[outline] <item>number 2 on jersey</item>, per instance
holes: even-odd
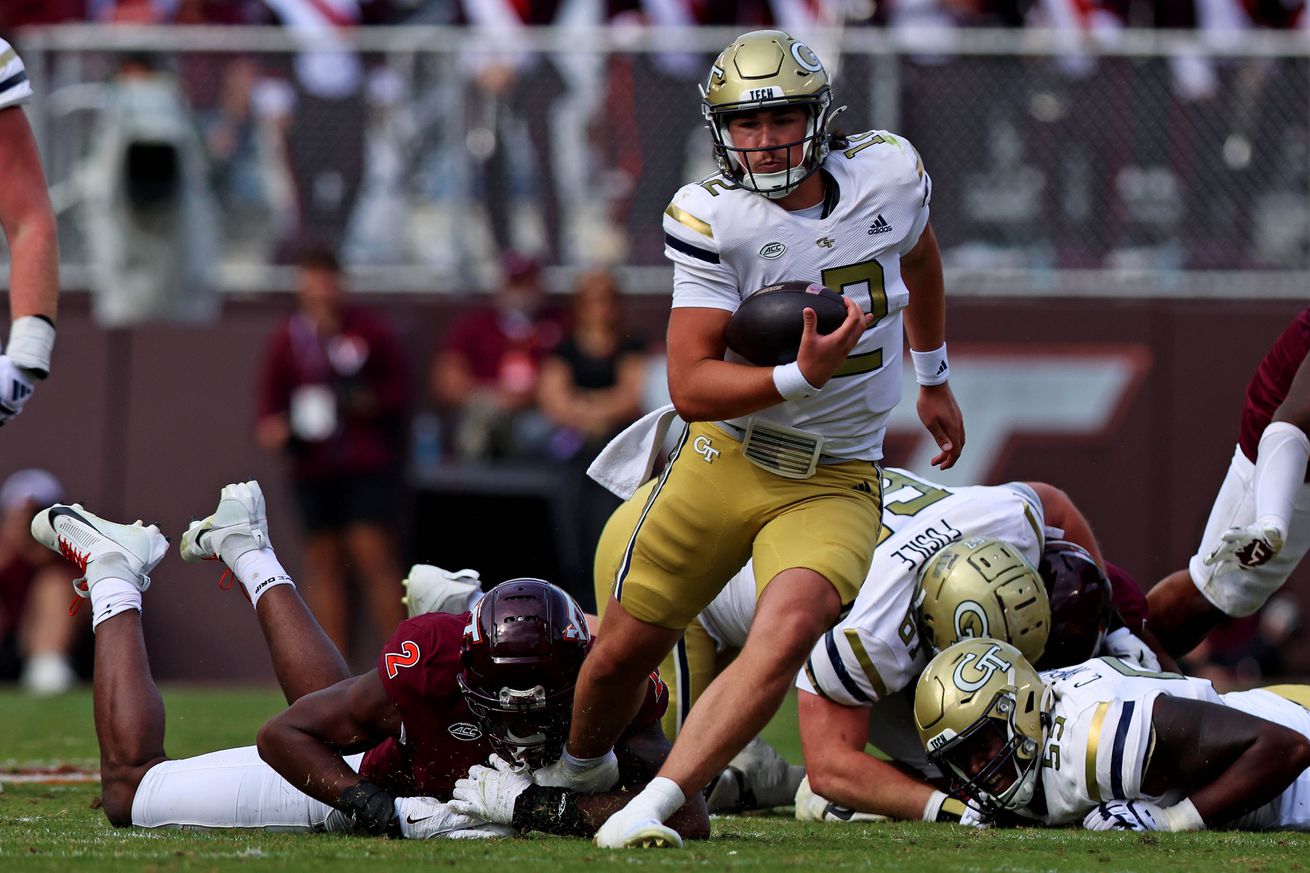
[[[875,258],[863,262],[824,270],[821,275],[822,284],[854,300],[864,312],[873,315],[875,325],[888,313],[888,305],[883,267]],[[882,348],[850,355],[834,374],[834,378],[855,375],[879,369],[883,364]]]

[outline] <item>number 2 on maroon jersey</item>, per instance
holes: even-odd
[[[384,661],[389,678],[396,678],[400,667],[411,667],[417,664],[420,658],[420,650],[418,645],[410,640],[406,640],[401,644],[399,653],[389,652],[384,655]]]

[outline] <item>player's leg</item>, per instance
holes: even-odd
[[[694,424],[688,429],[663,476],[646,485],[618,510],[603,536],[596,562],[598,594],[608,582],[600,634],[579,675],[565,760],[604,757],[640,707],[645,680],[675,644],[683,630],[745,562],[757,527],[740,519],[764,498],[745,494],[752,479],[764,474],[741,455],[740,444],[709,424]],[[682,448],[699,443],[713,450],[702,454]]]
[[[344,542],[360,584],[362,594],[377,630],[385,640],[405,618],[401,572],[394,556],[394,547],[389,534],[382,525],[372,522],[361,521],[349,525],[344,532]]]
[[[35,574],[20,624],[19,638],[24,657],[22,683],[26,690],[39,694],[52,694],[67,690],[77,678],[70,664],[70,656],[77,637],[85,628],[86,616],[80,613],[71,621],[68,612],[68,590],[77,573],[60,562],[43,567]]]
[[[150,583],[148,574],[167,551],[167,541],[155,526],[123,525],[105,521],[76,504],[69,506],[57,504],[36,514],[31,526],[34,539],[78,564],[86,574],[86,591],[91,603],[95,643],[94,666],[94,718],[100,750],[103,810],[112,824],[121,827],[132,824],[132,806],[137,787],[147,770],[164,760],[164,707],[150,670],[141,625],[141,595]]]
[[[308,693],[325,688],[351,675],[341,654],[314,617],[275,554],[268,534],[265,499],[258,483],[253,481],[223,487],[218,506],[211,515],[191,523],[181,542],[181,555],[187,561],[222,560],[237,578],[253,604],[279,681],[289,703]]]
[[[1260,566],[1247,568],[1230,561],[1206,563],[1228,529],[1253,523],[1255,511],[1252,490],[1254,466],[1238,448],[1233,457],[1210,514],[1198,551],[1190,560],[1187,569],[1168,576],[1148,592],[1150,615],[1148,627],[1175,658],[1194,648],[1214,626],[1230,617],[1242,617],[1254,613],[1280,588],[1310,548],[1310,490],[1303,486],[1296,496],[1286,544],[1272,559]]]
[[[695,705],[657,778],[599,831],[598,845],[612,847],[647,844],[638,838],[680,806],[686,795],[702,789],[771,719],[814,645],[856,595],[870,565],[880,513],[880,475],[875,464],[850,462],[821,468],[810,480],[784,480],[774,476],[763,488],[776,508],[753,539],[753,559],[760,595],[751,628],[741,653],[711,684]],[[738,491],[748,498],[749,488]]]
[[[818,638],[836,621],[842,606],[838,593],[828,580],[811,570],[793,567],[774,578],[761,596],[751,631],[742,652],[709,686],[692,709],[660,774],[678,783],[685,795],[699,790],[733,758],[772,718]]]
[[[315,530],[306,534],[303,555],[305,574],[304,597],[312,613],[331,641],[343,653],[348,650],[352,623],[349,607],[346,572],[344,566],[343,544],[338,530]]]

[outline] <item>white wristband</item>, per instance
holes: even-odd
[[[772,374],[775,387],[784,400],[792,400],[809,398],[819,393],[820,389],[811,385],[801,371],[798,362],[793,362],[789,364],[774,366]]]
[[[47,319],[36,316],[24,316],[17,319],[12,323],[9,336],[8,355],[14,365],[32,372],[38,378],[44,378],[49,374],[51,357],[55,334],[55,328]]]
[[[936,822],[943,803],[948,799],[948,795],[939,790],[934,790],[930,796],[924,808],[922,820],[929,822]]]
[[[1189,797],[1184,799],[1175,804],[1162,810],[1168,830],[1172,832],[1202,830],[1206,829],[1206,825]]]
[[[935,386],[947,382],[949,378],[949,364],[947,356],[946,344],[944,342],[939,348],[929,351],[919,351],[911,349],[911,355],[915,371],[917,383],[922,386]]]

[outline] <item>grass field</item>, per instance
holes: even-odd
[[[472,843],[416,843],[327,835],[115,830],[96,807],[97,784],[10,784],[0,794],[0,870],[47,871],[261,870],[311,871],[384,867],[389,870],[475,868],[487,871],[560,871],[587,868],[733,871],[790,870],[811,872],[844,870],[935,871],[1156,871],[1278,873],[1310,867],[1310,835],[1210,833],[1170,835],[1096,834],[1074,831],[1021,830],[978,832],[916,823],[847,825],[801,823],[782,815],[716,818],[713,841],[680,851],[604,852],[583,841],[541,837]],[[66,764],[94,770],[97,758],[89,691],[41,701],[3,690],[0,694],[0,783],[14,769]],[[250,743],[260,723],[282,705],[275,690],[165,689],[169,754],[181,756]],[[789,705],[771,726],[767,737],[794,760],[797,756],[793,708]]]

